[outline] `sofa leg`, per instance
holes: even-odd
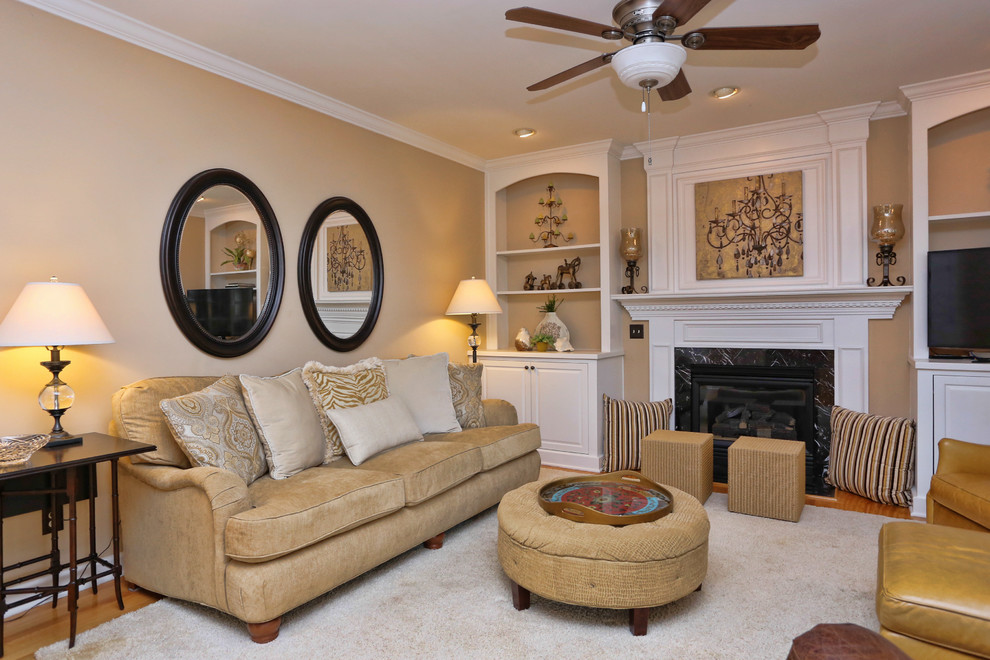
[[[648,624],[648,617],[650,612],[650,608],[633,608],[629,610],[629,624],[630,630],[634,636],[642,636],[647,634]]]
[[[260,644],[264,644],[272,641],[278,637],[281,621],[281,616],[269,621],[260,623],[247,623],[248,631],[253,642]]]
[[[445,533],[441,533],[429,539],[423,543],[424,547],[431,550],[441,549],[442,548],[445,536]]]

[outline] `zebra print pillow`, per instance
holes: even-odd
[[[382,400],[390,396],[383,362],[377,358],[368,358],[346,367],[327,366],[315,361],[307,362],[303,368],[302,377],[319,412],[326,441],[324,463],[329,463],[346,454],[337,429],[327,414],[329,410],[359,406]]]
[[[603,422],[604,440],[604,454],[602,460],[602,471],[607,472],[622,470],[639,470],[641,462],[641,444],[642,438],[657,430],[668,429],[672,405],[671,398],[658,402],[638,402],[613,399],[603,394],[604,408]]]
[[[906,418],[882,417],[857,412],[833,405],[831,417],[831,440],[830,465],[826,481],[835,487],[878,502],[909,507],[912,502],[911,488],[914,482],[915,422]]]

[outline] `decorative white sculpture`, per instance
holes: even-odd
[[[569,352],[574,350],[574,349],[570,342],[568,337],[559,337],[555,342],[554,347],[555,351],[560,352]]]
[[[530,338],[530,334],[524,326],[519,331],[515,339],[515,346],[517,351],[528,351],[532,350]]]

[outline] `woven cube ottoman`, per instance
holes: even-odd
[[[634,635],[646,634],[649,609],[677,600],[699,589],[707,572],[709,522],[706,512],[697,499],[675,488],[667,488],[672,496],[672,512],[656,521],[620,526],[573,522],[546,512],[538,503],[538,493],[546,480],[525,485],[505,494],[498,508],[498,557],[505,573],[512,582],[513,605],[521,611],[530,606],[530,592],[551,600],[575,605],[611,609],[629,609],[629,626]]]
[[[795,522],[799,521],[805,501],[805,443],[796,441],[743,436],[735,440],[728,448],[728,511]]]
[[[643,475],[657,483],[672,486],[688,493],[704,504],[712,493],[713,481],[713,435],[709,433],[700,433],[666,430],[658,430],[643,438],[641,453],[641,471]]]

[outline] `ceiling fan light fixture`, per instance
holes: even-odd
[[[716,89],[711,92],[714,97],[719,100],[729,99],[739,93],[739,88],[735,87],[725,86]]]
[[[667,42],[645,42],[627,47],[614,54],[610,63],[624,85],[639,89],[645,81],[656,81],[649,87],[664,87],[678,74],[686,59],[686,51],[679,45]]]
[[[514,131],[515,135],[520,138],[527,138],[532,136],[536,133],[535,129],[529,128],[519,128]]]

